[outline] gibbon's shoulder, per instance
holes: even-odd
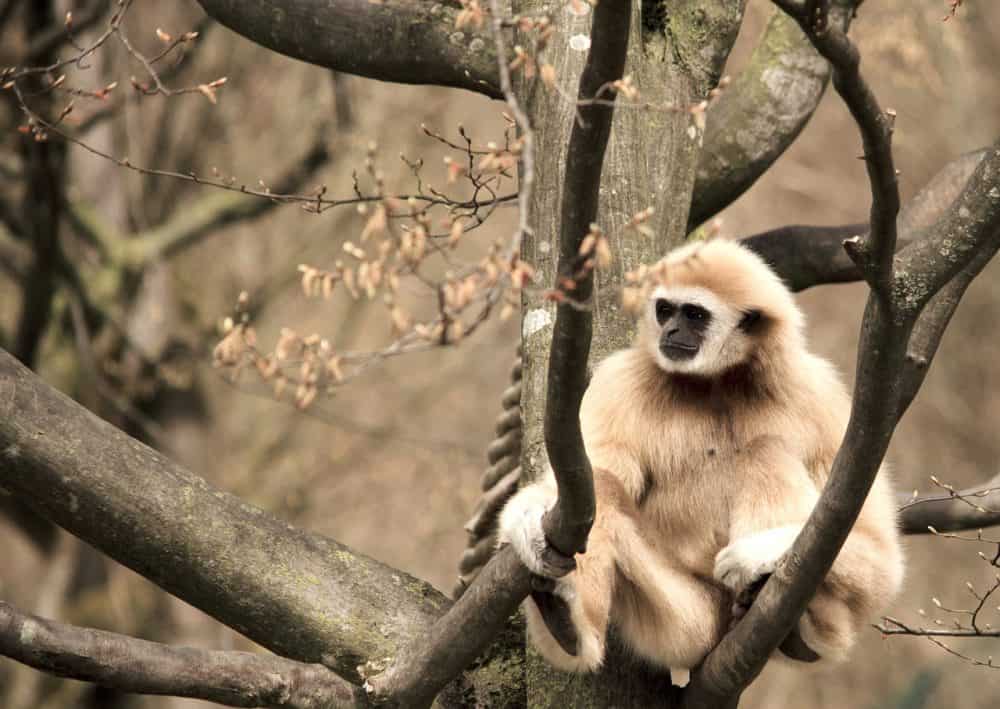
[[[599,382],[610,385],[615,389],[625,392],[636,386],[643,386],[648,385],[649,377],[657,374],[655,365],[651,361],[648,355],[637,346],[633,346],[614,352],[598,363],[593,372],[590,387]]]

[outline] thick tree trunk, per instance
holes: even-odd
[[[698,104],[715,85],[740,25],[744,0],[653,2],[647,0],[634,5],[626,70],[643,93],[636,102],[618,99],[602,175],[597,223],[609,235],[614,256],[612,267],[599,273],[594,301],[592,363],[631,342],[634,322],[620,307],[619,290],[625,273],[643,263],[652,263],[684,239],[696,165],[704,132],[687,108]],[[562,90],[554,93],[539,82],[520,82],[517,95],[530,117],[535,139],[535,184],[531,197],[529,223],[533,231],[523,241],[522,256],[536,267],[536,283],[543,289],[555,283],[565,154],[576,107],[566,96],[575,96],[586,52],[570,48],[570,37],[590,34],[590,15],[578,17],[561,6],[556,31],[541,61],[553,64]],[[530,652],[527,678],[529,707],[568,706],[590,707],[672,705],[679,693],[671,688],[669,678],[641,665],[618,650],[611,650],[603,673],[587,676],[560,674]],[[522,404],[524,435],[522,466],[525,480],[532,479],[545,463],[543,432],[547,363],[556,306],[536,292],[525,295],[522,338],[525,353]],[[650,237],[625,228],[632,215],[653,206]],[[542,13],[544,3],[531,0],[515,5],[518,15]]]

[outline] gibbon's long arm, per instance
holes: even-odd
[[[738,466],[746,484],[762,490],[766,486],[772,493],[766,497],[739,495],[733,500],[729,543],[716,555],[714,576],[734,593],[733,618],[741,617],[769,575],[775,571],[797,537],[818,499],[818,492],[805,465],[794,457],[786,443],[777,438],[755,440],[744,453]],[[856,633],[881,601],[895,594],[901,583],[901,565],[889,558],[894,547],[882,526],[873,524],[872,518],[891,519],[891,496],[884,495],[885,487],[883,483],[874,490],[867,512],[852,531],[829,573],[796,628],[799,636],[780,648],[789,656],[807,661],[820,658],[842,659],[853,644]]]

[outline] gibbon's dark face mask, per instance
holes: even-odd
[[[697,355],[712,317],[712,313],[702,306],[695,303],[677,303],[661,298],[656,300],[655,313],[657,322],[661,328],[659,347],[665,357],[674,361],[682,361],[692,359]]]

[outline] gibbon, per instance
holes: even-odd
[[[659,266],[660,279],[644,306],[635,345],[612,355],[597,366],[579,411],[583,437],[594,472],[596,515],[585,554],[576,555],[576,568],[565,575],[542,558],[546,545],[541,519],[557,498],[552,470],[519,491],[502,510],[498,544],[510,543],[530,570],[551,581],[524,602],[530,636],[541,654],[557,669],[589,672],[602,664],[609,624],[626,647],[651,663],[670,670],[676,684],[686,684],[686,678],[744,612],[791,545],[812,510],[832,466],[849,418],[850,399],[833,366],[806,348],[803,315],[777,275],[754,252],[733,242],[715,240],[686,245],[670,253]],[[863,625],[896,594],[902,582],[903,564],[891,485],[882,469],[839,556],[781,651],[796,660],[843,659]]]

